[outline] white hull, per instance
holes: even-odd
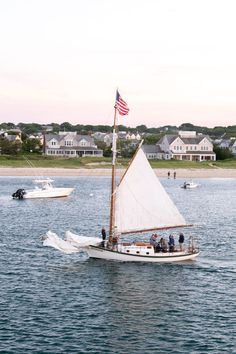
[[[48,189],[42,190],[40,189],[26,190],[26,192],[23,197],[23,199],[27,199],[44,198],[52,198],[65,197],[71,194],[74,188],[51,188],[53,189]]]
[[[153,255],[145,255],[147,256],[142,255],[128,254],[112,250],[111,250],[96,246],[90,246],[84,249],[90,258],[94,258],[99,259],[116,261],[131,262],[138,262],[161,263],[165,263],[180,262],[184,261],[193,260],[199,255],[199,252],[194,253],[190,253],[182,251],[173,252],[173,253],[168,252],[164,253],[160,253]]]
[[[193,189],[198,187],[198,184],[196,184],[192,183],[194,184],[188,184],[181,186],[181,188],[188,189]]]

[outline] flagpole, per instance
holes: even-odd
[[[109,236],[109,244],[112,244],[113,240],[114,226],[115,204],[115,184],[116,164],[116,153],[117,155],[116,144],[117,137],[116,134],[116,125],[117,109],[115,105],[114,110],[115,108],[114,115],[113,133],[112,146],[112,174],[111,189],[111,193],[110,212],[110,217]]]

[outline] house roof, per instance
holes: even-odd
[[[158,143],[159,144],[161,144],[163,142],[164,138],[166,138],[169,144],[169,145],[173,143],[177,138],[181,139],[185,145],[196,145],[198,144],[205,138],[209,141],[211,142],[211,139],[206,135],[198,135],[195,137],[182,137],[179,135],[174,134],[176,135],[166,135],[161,138]]]
[[[94,144],[94,140],[91,136],[87,135],[73,135],[69,133],[66,135],[48,134],[45,135],[46,141],[47,142],[48,142],[53,139],[57,140],[58,142],[59,143],[64,140],[66,140],[70,139],[77,142],[78,144],[81,140],[85,140],[93,144]]]
[[[192,137],[188,138],[184,138],[180,137],[180,138],[184,143],[185,144],[196,145],[200,143],[205,137],[206,136],[197,136],[193,138]]]
[[[144,153],[163,153],[163,152],[160,147],[159,145],[151,145],[143,144],[142,147],[142,151],[143,149]]]
[[[166,138],[169,144],[170,144],[179,136],[177,135],[166,135],[164,136],[159,140],[157,144],[161,144],[165,138]]]

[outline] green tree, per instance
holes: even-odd
[[[22,150],[25,152],[38,152],[42,149],[42,145],[40,144],[40,140],[38,139],[27,139],[23,142],[22,146]]]
[[[21,142],[17,141],[13,142],[9,141],[5,138],[4,137],[0,137],[0,144],[1,154],[12,155],[16,155],[20,153],[21,149]]]
[[[233,157],[233,155],[231,151],[227,148],[221,148],[218,146],[214,146],[214,149],[213,149],[216,154],[216,160],[223,160],[228,159]]]
[[[63,131],[69,131],[67,132],[71,131],[74,131],[74,126],[72,125],[68,122],[65,122],[60,125],[60,130]]]

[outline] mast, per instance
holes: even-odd
[[[117,139],[116,130],[116,123],[117,109],[115,104],[114,110],[115,108],[114,115],[113,131],[112,148],[112,173],[111,188],[111,192],[110,211],[110,217],[109,236],[109,243],[112,243],[113,239],[114,227],[115,205],[115,184],[116,164],[116,153],[117,155],[116,144]]]

